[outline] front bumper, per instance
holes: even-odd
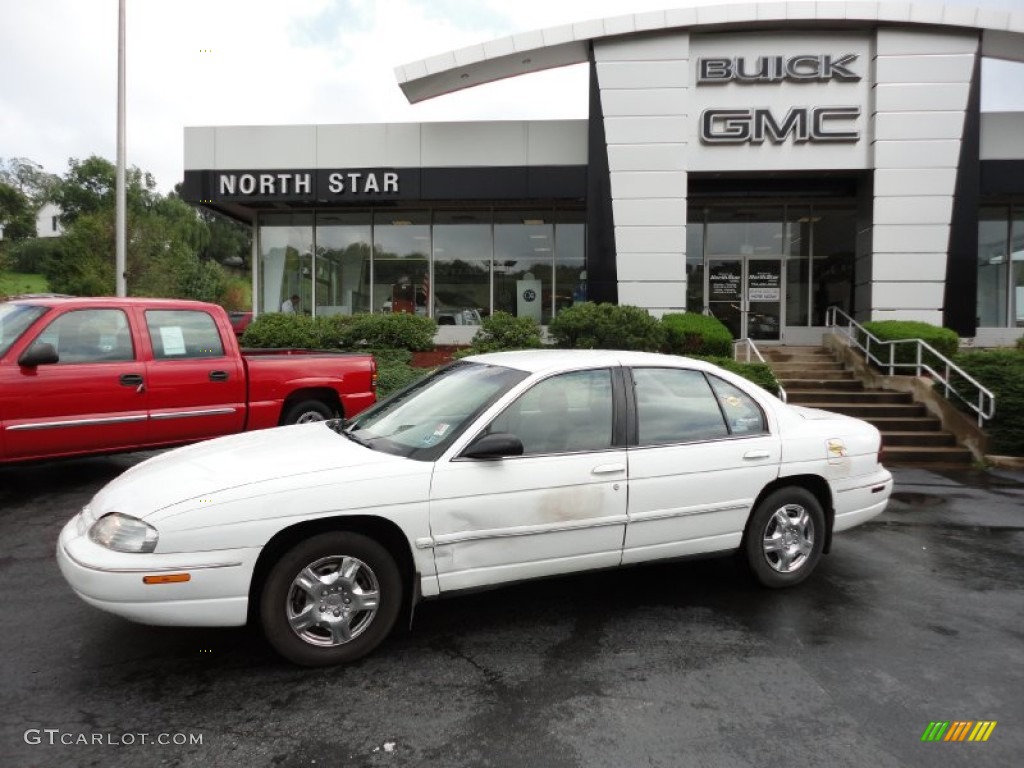
[[[183,626],[238,626],[246,624],[249,588],[259,548],[249,548],[180,554],[137,554],[113,552],[95,543],[81,532],[77,515],[62,530],[57,546],[57,561],[62,573],[74,591],[86,602],[105,611],[145,624]],[[189,574],[187,583],[145,584],[142,578],[166,574]]]

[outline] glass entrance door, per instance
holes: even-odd
[[[779,340],[782,323],[782,259],[734,256],[708,258],[706,295],[710,312],[727,326],[736,338],[748,338],[756,340]]]

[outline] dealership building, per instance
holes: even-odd
[[[1006,344],[1024,333],[1024,112],[981,112],[981,70],[987,58],[1024,62],[1024,15],[949,5],[852,1],[737,4],[631,14],[515,35],[399,67],[396,78],[410,103],[548,68],[589,63],[589,118],[581,120],[413,123],[186,128],[185,134],[185,198],[254,227],[253,275],[255,311],[272,313],[297,294],[300,310],[316,315],[390,311],[423,313],[437,319],[443,341],[468,341],[483,316],[498,310],[547,322],[562,309],[583,300],[636,305],[656,314],[709,311],[723,320],[737,337],[782,344],[819,343],[828,306],[837,306],[858,320],[911,319],[946,325],[978,345]]]

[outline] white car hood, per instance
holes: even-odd
[[[94,514],[101,515],[111,511],[121,511],[143,519],[170,506],[230,489],[270,482],[285,477],[294,478],[343,469],[359,474],[370,466],[408,460],[364,447],[339,434],[321,422],[251,432],[207,441],[167,452],[133,467],[111,482],[89,502]]]

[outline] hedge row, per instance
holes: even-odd
[[[397,349],[424,351],[432,349],[437,326],[433,319],[410,314],[372,314],[340,315],[314,318],[305,315],[270,313],[260,316],[249,325],[240,341],[244,347],[267,348],[293,347],[315,349]]]
[[[557,346],[566,348],[619,349],[689,355],[731,356],[733,343],[730,330],[716,318],[695,313],[667,314],[660,321],[642,308],[609,304],[582,303],[563,310],[552,320],[548,330]]]
[[[1024,351],[1015,348],[965,352],[957,356],[957,364],[995,395],[995,417],[984,425],[990,439],[990,453],[1005,455],[1024,456],[1024,374]],[[974,387],[963,384],[957,387],[964,396],[973,402],[977,393]]]
[[[888,320],[886,321],[870,321],[863,324],[864,328],[881,341],[885,342],[912,339],[920,339],[928,344],[945,357],[952,358],[957,354],[959,347],[959,336],[955,331],[923,322],[913,321]],[[917,359],[917,344],[896,344],[895,348],[894,361],[898,363],[915,363]],[[922,362],[934,367],[940,364],[939,360],[923,349]],[[888,361],[888,350],[877,350],[872,345],[872,353],[880,357],[884,361]],[[895,369],[895,374],[912,375],[913,371],[906,367]]]

